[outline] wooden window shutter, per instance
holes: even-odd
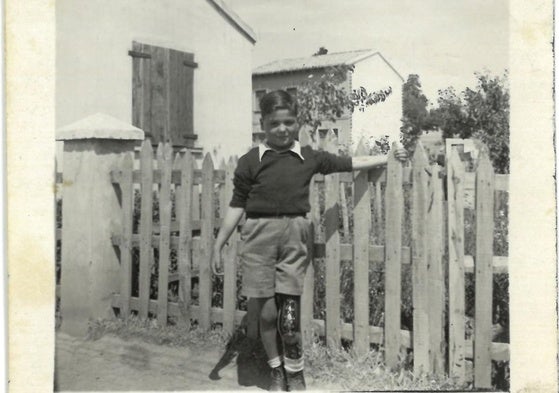
[[[174,145],[192,147],[195,140],[193,120],[193,108],[194,98],[193,91],[194,71],[196,67],[193,54],[173,50],[169,50],[170,88],[170,118],[169,125],[170,129],[169,133]]]
[[[133,58],[132,109],[132,117],[133,125],[143,129],[154,144],[170,141],[175,147],[192,147],[196,138],[193,125],[193,91],[194,69],[196,65],[193,54],[178,51],[171,49],[133,42],[132,49],[129,53]]]

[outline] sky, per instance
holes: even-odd
[[[419,74],[425,96],[433,103],[437,103],[437,90],[451,86],[460,91],[466,87],[476,87],[474,72],[486,70],[500,76],[508,67],[509,35],[508,0],[293,0],[228,0],[229,5],[259,36],[253,50],[253,63],[255,67],[277,59],[310,56],[323,46],[331,52],[365,49],[373,49],[380,52],[397,70],[405,78],[410,74]]]

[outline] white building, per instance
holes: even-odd
[[[62,0],[56,2],[56,124],[58,128],[99,112],[109,115],[142,128],[156,142],[169,139],[177,148],[188,147],[213,153],[220,158],[243,153],[251,144],[251,51],[256,40],[255,33],[221,0],[102,0],[86,1]]]
[[[324,122],[319,130],[326,131],[331,128],[337,133],[342,144],[356,144],[362,136],[377,138],[387,135],[391,141],[399,140],[400,129],[402,116],[402,86],[405,80],[392,65],[378,52],[371,50],[359,50],[291,59],[282,59],[260,66],[253,70],[252,84],[253,94],[253,128],[254,138],[258,139],[260,130],[258,101],[265,92],[277,89],[285,89],[293,93],[297,92],[297,86],[305,82],[311,74],[316,76],[329,67],[340,65],[354,65],[354,72],[348,72],[346,80],[341,86],[349,92],[362,86],[369,92],[384,90],[392,90],[385,101],[366,108],[363,112],[356,110],[352,113],[346,112],[336,123]]]

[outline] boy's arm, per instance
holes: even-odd
[[[379,155],[377,156],[360,156],[352,157],[352,168],[354,171],[359,170],[365,170],[374,168],[386,165],[388,156],[384,155]],[[402,162],[406,161],[408,157],[407,151],[402,147],[398,147],[394,152],[395,157]]]
[[[241,218],[244,213],[244,208],[238,207],[229,207],[227,210],[221,226],[214,244],[214,250],[221,250],[229,238],[234,229],[236,228]]]
[[[211,258],[212,270],[215,275],[222,274],[217,271],[221,269],[221,250],[238,224],[245,211],[243,207],[229,207],[225,215],[214,245]]]
[[[383,156],[379,155],[380,156],[360,156],[352,157],[352,167],[353,171],[370,169],[381,166],[386,165],[387,160],[387,156]]]

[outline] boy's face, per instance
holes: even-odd
[[[261,129],[265,132],[267,143],[271,148],[278,149],[285,149],[290,147],[296,137],[299,130],[299,125],[295,116],[289,109],[278,109],[273,112],[261,118]]]

